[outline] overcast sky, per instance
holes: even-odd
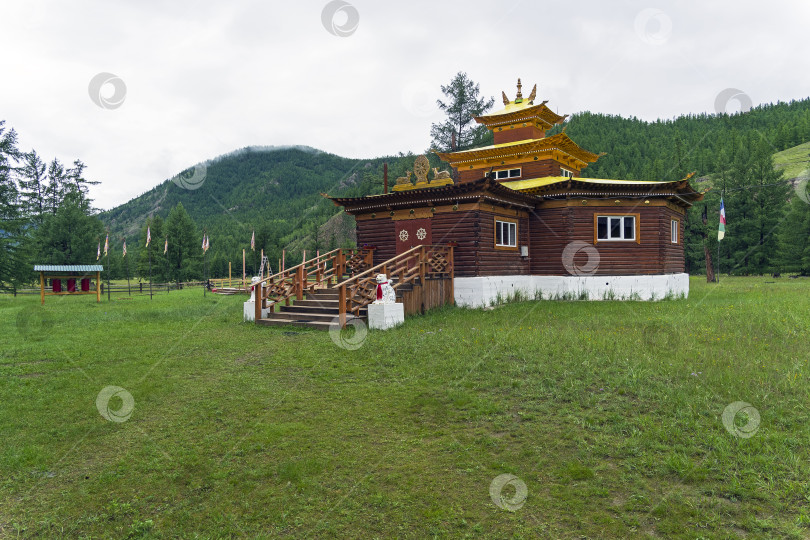
[[[741,94],[728,101],[728,112],[753,104],[800,99],[810,95],[810,1],[667,2],[539,1],[386,2],[381,0],[221,1],[114,1],[4,0],[0,9],[0,118],[18,131],[21,150],[36,149],[45,159],[82,160],[88,165],[86,177],[102,182],[90,192],[97,206],[105,209],[124,203],[194,163],[246,146],[304,144],[346,157],[365,158],[427,149],[431,123],[443,119],[435,106],[441,88],[458,71],[466,71],[499,106],[501,89],[514,99],[516,78],[522,78],[526,95],[537,82],[539,98],[560,114],[586,110],[653,120],[689,113],[714,112],[719,95]]]

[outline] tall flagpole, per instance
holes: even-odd
[[[152,263],[151,246],[151,242],[150,245],[148,249],[149,255],[149,277],[150,297],[150,301],[152,298]]]
[[[167,294],[169,293],[170,289],[170,280],[171,282],[169,275],[170,269],[168,251],[167,236],[165,239],[165,252],[164,254],[166,258],[167,271],[166,275],[167,287]]]
[[[108,242],[109,236],[109,232],[108,230],[105,239],[105,256],[106,264],[108,268],[107,273],[107,281],[108,301],[110,301],[110,272]]]
[[[127,260],[126,261],[126,271],[128,286],[128,295],[131,296],[131,288],[130,279],[129,266],[128,259],[126,259],[126,243],[126,239],[124,236],[123,243],[123,249],[124,247],[123,258]]]

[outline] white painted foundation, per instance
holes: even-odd
[[[486,307],[514,297],[518,293],[525,299],[539,298],[542,292],[542,299],[603,300],[660,300],[666,297],[687,297],[689,290],[689,276],[685,273],[677,274],[621,276],[549,276],[527,275],[472,277],[454,278],[454,297],[456,305],[470,307]]]
[[[404,323],[404,307],[403,303],[383,304],[372,303],[367,306],[368,324],[368,328],[373,329],[386,330],[400,325]]]

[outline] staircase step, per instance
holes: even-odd
[[[339,298],[339,290],[335,289],[325,289],[323,290],[318,290],[313,293],[308,293],[305,295],[307,299],[335,299],[335,300]]]
[[[301,305],[299,302],[291,306],[280,306],[279,313],[296,312],[305,312],[317,314],[332,314],[337,315],[339,311],[337,304],[331,305]],[[362,307],[360,311],[361,315],[365,315],[367,310],[368,309]]]
[[[327,331],[332,327],[331,322],[315,321],[301,321],[290,319],[260,319],[257,324],[268,326],[290,326],[307,327]]]
[[[294,306],[297,308],[321,308],[338,310],[338,300],[312,300],[307,299],[303,300],[294,301],[292,306],[282,306],[282,308],[290,308]]]
[[[300,310],[298,311],[286,311],[278,313],[268,313],[266,319],[288,319],[302,321],[318,321],[329,322],[338,317],[338,312],[320,313]],[[356,318],[350,315],[349,314],[348,318]],[[364,318],[364,313],[359,318]]]

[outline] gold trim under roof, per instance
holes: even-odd
[[[595,162],[600,155],[585,150],[580,147],[564,133],[560,133],[547,137],[499,144],[451,153],[436,153],[440,158],[453,166],[491,159],[501,159],[509,157],[544,153],[549,151],[558,150],[586,164]]]

